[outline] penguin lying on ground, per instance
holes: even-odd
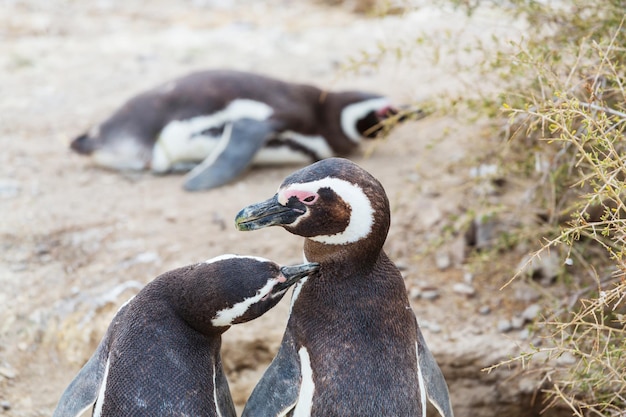
[[[278,224],[291,233],[305,237],[304,246],[305,259],[321,264],[319,273],[300,281],[294,289],[289,320],[279,352],[249,398],[243,413],[243,417],[310,416],[381,416],[425,417],[427,397],[443,417],[452,417],[453,413],[445,380],[421,333],[415,316],[410,306],[402,275],[383,250],[390,223],[390,209],[386,194],[382,186],[374,177],[354,163],[340,158],[332,158],[315,163],[288,176],[280,186],[276,195],[267,201],[246,207],[235,217],[238,230],[253,230]]]
[[[360,92],[325,92],[313,86],[289,83],[250,73],[222,70],[193,73],[133,97],[106,120],[72,141],[71,148],[81,154],[90,155],[96,164],[113,169],[126,170],[138,170],[149,169],[155,173],[192,169],[185,181],[184,188],[191,191],[211,189],[223,185],[236,178],[252,164],[309,163],[336,155],[345,155],[354,149],[363,137],[375,137],[382,129],[381,121],[393,116],[400,120],[398,112],[384,96]]]
[[[64,392],[54,413],[54,417],[76,417],[93,405],[93,416],[182,416],[235,417],[235,411],[220,357],[221,336],[231,325],[248,321],[258,317],[276,305],[289,287],[303,277],[316,271],[320,265],[312,263],[282,267],[264,258],[225,255],[201,263],[180,268],[163,274],[150,283],[118,311],[96,351]]]

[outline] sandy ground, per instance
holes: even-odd
[[[164,271],[225,253],[260,255],[288,264],[301,260],[301,239],[275,227],[246,235],[236,231],[232,222],[238,209],[271,196],[282,179],[298,167],[251,170],[240,181],[206,193],[184,193],[180,176],[155,177],[149,174],[125,174],[103,171],[67,149],[68,141],[102,118],[132,94],[193,70],[216,67],[249,70],[333,89],[357,88],[388,94],[396,103],[416,103],[457,89],[461,82],[446,63],[432,64],[433,51],[427,47],[404,60],[384,59],[376,69],[366,67],[347,73],[339,70],[351,57],[374,56],[380,44],[408,45],[423,32],[440,39],[445,48],[454,48],[463,37],[506,30],[494,16],[485,15],[479,26],[467,22],[461,14],[423,8],[407,15],[373,19],[312,3],[271,0],[264,2],[159,0],[148,3],[136,0],[120,2],[55,0],[18,2],[2,0],[0,19],[0,246],[0,414],[11,416],[49,416],[63,390],[93,351],[117,308],[144,284]],[[392,206],[392,228],[385,250],[403,268],[408,289],[436,287],[442,295],[434,301],[415,300],[414,306],[435,356],[441,343],[493,327],[497,317],[484,318],[475,314],[482,305],[501,303],[492,293],[506,277],[482,281],[483,294],[470,299],[451,290],[453,284],[463,282],[466,270],[453,258],[453,266],[441,272],[425,250],[442,229],[463,211],[468,167],[480,159],[480,147],[473,141],[479,130],[433,115],[421,121],[410,122],[393,131],[388,139],[364,146],[353,158],[385,184]],[[241,406],[277,348],[286,320],[288,299],[261,319],[229,330],[224,339],[224,359],[235,401]]]

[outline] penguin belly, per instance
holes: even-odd
[[[144,170],[149,166],[151,154],[151,149],[141,142],[140,138],[130,137],[122,137],[115,140],[113,144],[94,150],[91,157],[95,164],[110,169],[124,171],[132,170],[137,171]]]

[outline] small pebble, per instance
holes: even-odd
[[[531,304],[522,312],[521,317],[527,322],[532,322],[539,314],[541,310],[541,307],[537,304]]]
[[[489,306],[485,305],[483,306],[481,306],[478,311],[480,315],[487,315],[491,313],[491,309]]]
[[[465,272],[463,278],[465,283],[470,284],[474,283],[473,282],[474,277],[472,273],[468,272]]]
[[[0,402],[0,407],[4,410],[6,411],[11,409],[11,405],[9,401],[8,401],[5,400]]]
[[[455,283],[452,288],[455,293],[462,294],[462,295],[471,296],[475,294],[475,290],[473,286],[465,283]]]
[[[503,320],[498,321],[497,326],[497,330],[502,333],[504,333],[508,332],[512,330],[512,326],[510,321],[506,319],[501,319]]]
[[[16,377],[17,376],[17,372],[14,370],[10,368],[6,367],[0,367],[0,375],[1,375],[9,379],[12,379]]]
[[[521,329],[523,326],[525,322],[524,318],[523,318],[519,316],[516,316],[512,318],[510,322],[513,329]]]
[[[434,322],[426,321],[422,320],[421,323],[421,327],[425,328],[432,332],[433,333],[440,333],[442,330],[441,326]]]
[[[520,331],[519,336],[520,340],[526,340],[528,339],[530,335],[530,331],[526,328],[525,328]]]
[[[409,292],[409,295],[411,299],[415,299],[420,298],[421,294],[421,292],[419,288],[411,288]]]
[[[436,255],[435,259],[436,265],[439,270],[443,270],[448,269],[451,265],[451,260],[449,254],[445,252],[439,251]]]
[[[428,300],[432,300],[437,299],[440,295],[439,291],[437,288],[431,287],[425,287],[420,290],[420,294],[421,298]]]

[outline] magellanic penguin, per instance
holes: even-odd
[[[318,269],[319,265],[312,263],[282,267],[264,258],[224,255],[205,262],[173,270],[158,277],[147,285],[133,298],[120,308],[95,352],[64,392],[54,413],[54,417],[77,417],[93,406],[92,416],[184,416],[235,417],[235,411],[220,357],[221,336],[231,325],[248,321],[258,317],[278,303],[290,285]]]
[[[315,163],[288,176],[280,186],[276,195],[267,201],[246,207],[235,217],[238,230],[253,230],[278,224],[291,233],[305,237],[304,248],[305,259],[321,264],[318,274],[302,280],[295,286],[288,323],[279,352],[249,398],[243,413],[243,417],[312,416],[383,416],[426,417],[426,397],[444,417],[453,417],[447,385],[441,371],[425,342],[409,302],[402,275],[383,250],[390,223],[389,202],[382,186],[372,175],[346,159],[332,158]]]
[[[337,155],[345,155],[356,148],[363,137],[375,137],[382,128],[382,122],[390,117],[399,120],[419,111],[407,111],[399,115],[388,99],[380,95],[354,91],[338,92],[325,92],[313,86],[289,83],[256,74],[225,70],[207,70],[177,79],[133,97],[107,119],[72,141],[71,148],[81,154],[90,155],[96,164],[118,170],[150,170],[155,173],[162,173],[192,169],[186,178],[184,186],[186,190],[205,190],[221,186],[236,178],[252,164],[275,164],[298,163],[306,164]]]

